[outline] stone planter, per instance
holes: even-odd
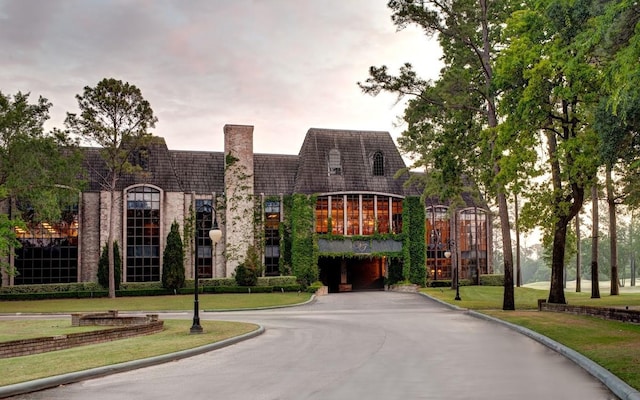
[[[398,284],[394,285],[390,285],[389,288],[390,291],[401,292],[413,293],[417,293],[419,288],[420,287],[416,284]]]
[[[328,293],[328,286],[323,286],[316,290],[315,294],[316,296],[320,296],[327,295]]]

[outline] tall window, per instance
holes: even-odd
[[[398,234],[402,232],[402,199],[396,198],[392,198],[392,229],[393,233]]]
[[[459,248],[461,252],[461,268],[465,274],[460,276],[467,277],[477,282],[480,274],[484,274],[488,273],[487,255],[487,222],[485,210],[473,209],[468,209],[460,212],[459,221]]]
[[[343,235],[345,231],[344,228],[344,201],[343,196],[331,196],[331,212],[332,230],[332,234]]]
[[[316,233],[328,233],[328,204],[329,200],[327,197],[317,198],[316,207]]]
[[[359,195],[347,195],[347,235],[360,235],[359,222]]]
[[[213,208],[211,199],[196,199],[196,230],[197,252],[196,263],[198,270],[198,276],[201,278],[213,278],[213,268],[212,245],[209,235],[209,231],[213,228]]]
[[[427,266],[431,279],[435,280],[442,279],[450,279],[452,276],[452,258],[444,257],[447,250],[454,252],[455,248],[451,246],[451,238],[450,219],[448,213],[448,208],[437,206],[435,207],[429,207],[426,211],[426,229],[425,231],[427,247]]]
[[[280,212],[280,201],[266,201],[265,206],[265,276],[275,276],[279,275],[280,243],[279,227],[281,215]]]
[[[374,195],[362,195],[362,235],[373,235],[375,232],[375,225],[374,200]]]
[[[140,186],[127,191],[127,232],[126,243],[127,249],[126,272],[127,282],[160,281],[160,192],[156,189],[146,186]]]
[[[328,171],[329,175],[342,175],[342,171],[340,151],[336,149],[332,149],[329,151],[328,166]]]
[[[14,279],[15,285],[29,284],[70,283],[78,281],[78,207],[75,205],[66,209],[62,214],[62,218],[58,221],[38,221],[34,218],[35,214],[28,206],[24,208],[22,217],[26,224],[26,229],[15,227],[17,238],[23,247],[16,249],[15,267],[19,273]]]
[[[380,233],[389,233],[390,229],[389,216],[389,198],[385,196],[377,196],[377,206],[376,210],[377,214],[377,231]]]
[[[383,155],[381,151],[378,151],[374,153],[373,160],[373,176],[384,176],[384,159]]]

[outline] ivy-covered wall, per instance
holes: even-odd
[[[314,213],[316,200],[316,196],[309,196],[301,194],[294,194],[292,198],[291,213],[291,262],[293,275],[297,277],[299,282],[303,285],[307,286],[319,279],[318,262],[318,250],[315,236],[314,225]]]
[[[405,257],[404,261],[403,276],[412,283],[424,286],[426,282],[426,266],[425,223],[425,210],[420,197],[406,197],[403,202],[403,232],[405,235],[403,250]]]

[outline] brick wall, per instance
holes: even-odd
[[[29,355],[52,351],[61,350],[84,345],[95,344],[115,340],[156,333],[163,331],[163,321],[155,321],[150,323],[106,329],[89,332],[85,332],[63,335],[20,340],[0,343],[0,358],[5,358]]]

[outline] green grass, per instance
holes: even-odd
[[[460,293],[461,301],[454,301],[456,291],[449,288],[428,288],[420,290],[431,296],[464,308],[477,310],[494,309],[502,309],[503,297],[503,287],[479,286],[460,286]],[[622,293],[617,296],[611,296],[606,293],[601,293],[601,299],[590,299],[591,291],[578,293],[565,290],[565,296],[568,304],[603,307],[629,306],[634,307],[640,306],[640,292]],[[537,310],[537,299],[548,299],[548,291],[529,288],[519,287],[514,290],[515,305],[517,310]]]
[[[446,302],[464,308],[472,309],[532,330],[550,338],[582,354],[608,370],[637,390],[640,390],[640,374],[637,367],[640,363],[640,325],[607,320],[591,317],[549,312],[537,312],[537,299],[547,299],[548,291],[528,288],[515,288],[516,311],[502,311],[503,287],[464,286],[460,288],[461,301],[454,301],[455,291],[447,288],[442,290],[435,288],[423,289],[422,292]],[[620,307],[627,306],[637,308],[640,304],[640,292],[625,293],[615,296],[601,293],[601,299],[590,299],[590,292],[577,293],[566,291],[565,295],[568,304],[603,307]]]
[[[61,299],[26,301],[0,301],[0,313],[57,313],[92,312],[112,310],[125,311],[169,311],[192,310],[194,303],[194,295],[173,295],[171,296],[134,297],[121,297],[113,299],[105,298],[75,299]],[[234,294],[199,294],[199,308],[204,311],[209,310],[242,309],[261,307],[269,307],[296,304],[306,301],[310,298],[311,294],[304,292],[299,293],[295,292],[275,293]]]
[[[164,332],[152,335],[120,340],[115,346],[112,342],[85,346],[52,352],[20,357],[0,359],[0,386],[18,383],[46,377],[68,373],[145,358],[197,347],[240,335],[257,329],[257,325],[237,322],[213,321],[201,321],[204,330],[204,334],[190,335],[189,330],[192,320],[166,320]],[[27,321],[35,325],[44,321]],[[7,325],[7,321],[2,321],[2,326]]]
[[[165,328],[162,333],[134,338],[119,340],[117,345],[111,343],[83,346],[71,349],[15,358],[0,359],[0,386],[72,372],[170,353],[209,344],[255,330],[256,325],[236,322],[200,320],[205,332],[201,335],[189,335],[192,320],[180,320],[165,320]],[[0,301],[0,314],[63,314],[77,312],[93,312],[110,310],[127,311],[193,311],[194,296],[190,295],[173,296],[105,298],[91,299],[64,299],[29,301]],[[286,293],[225,294],[204,294],[199,296],[200,311],[213,310],[242,309],[290,305],[306,302],[312,295],[308,293]],[[64,319],[6,320],[0,321],[0,341],[56,335],[99,329],[103,327],[72,327],[70,316]]]

